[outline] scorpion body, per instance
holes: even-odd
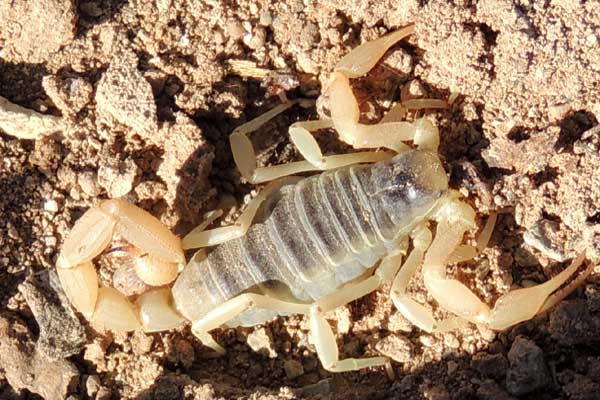
[[[374,291],[389,282],[391,300],[398,311],[414,325],[427,332],[451,330],[470,322],[501,331],[552,307],[585,280],[594,265],[563,287],[584,261],[585,252],[575,259],[568,268],[541,285],[512,290],[499,297],[492,309],[463,283],[446,273],[446,265],[475,258],[485,248],[491,236],[496,218],[492,212],[475,245],[462,244],[465,232],[477,229],[475,210],[448,186],[448,179],[436,152],[440,141],[438,129],[425,116],[412,122],[403,120],[409,109],[446,108],[450,105],[437,99],[406,99],[392,108],[377,125],[360,123],[360,109],[348,80],[365,75],[394,43],[412,33],[414,26],[409,26],[373,41],[364,43],[340,60],[324,91],[330,117],[318,120],[296,122],[289,127],[290,138],[305,160],[267,167],[260,166],[248,134],[295,103],[288,101],[242,125],[230,135],[231,152],[241,175],[250,183],[270,182],[252,199],[233,225],[206,229],[221,214],[215,210],[206,214],[206,220],[181,240],[173,234],[155,217],[123,199],[104,200],[91,208],[76,222],[56,261],[59,279],[72,304],[95,325],[114,331],[128,332],[141,328],[148,332],[170,330],[191,321],[191,332],[207,346],[220,353],[226,352],[209,333],[220,326],[257,325],[277,315],[300,314],[307,316],[311,342],[325,370],[340,372],[384,365],[390,377],[394,375],[389,358],[382,356],[340,359],[335,336],[325,317],[326,313]],[[135,257],[134,274],[152,288],[132,300],[114,288],[101,286],[93,262],[111,242],[116,234],[144,256]],[[420,269],[425,289],[441,307],[457,317],[437,321],[430,308],[414,300],[407,290],[410,280]],[[342,141],[356,148],[373,150],[337,155],[323,155],[313,131],[334,128]],[[283,187],[280,178],[308,171],[326,171]],[[208,255],[201,249],[186,263],[184,248],[212,248]],[[382,148],[398,153],[392,159]],[[262,203],[262,218],[255,218]],[[435,232],[428,222],[435,221]]]
[[[283,188],[280,196],[266,212],[267,216],[262,223],[254,223],[245,236],[222,244],[202,260],[192,259],[178,278],[172,291],[177,309],[189,320],[198,320],[209,310],[251,288],[258,291],[268,289],[261,285],[268,282],[283,283],[291,292],[295,301],[312,302],[329,294],[363,274],[388,252],[409,231],[433,209],[437,201],[447,190],[446,176],[438,157],[432,152],[411,150],[390,160],[368,165],[356,165],[319,174]],[[268,310],[249,310],[228,325],[255,325],[277,314]]]

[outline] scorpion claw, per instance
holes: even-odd
[[[72,305],[87,318],[90,318],[94,312],[95,307],[98,295],[98,278],[92,262],[87,261],[72,268],[57,268],[57,273],[62,287]]]
[[[103,202],[100,206],[103,211],[112,216],[118,221],[116,230],[125,240],[147,253],[153,254],[167,262],[178,263],[182,263],[185,261],[180,239],[169,231],[160,221],[149,213],[142,209],[121,199],[113,199]]]
[[[92,323],[110,331],[117,332],[125,332],[132,331],[140,327],[140,323],[136,314],[136,309],[125,296],[115,289],[108,287],[101,287],[98,292],[98,297],[95,309],[91,319]]]
[[[83,215],[75,224],[64,244],[57,260],[57,266],[60,268],[71,268],[77,265],[91,260],[102,252],[108,245],[112,238],[114,232],[116,220],[99,207],[93,207],[83,214]]]

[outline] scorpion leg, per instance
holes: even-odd
[[[418,148],[436,151],[439,144],[439,132],[437,127],[426,118],[422,118],[414,122],[401,121],[397,122],[395,118],[390,117],[391,122],[385,122],[371,125],[361,124],[359,120],[359,111],[358,104],[350,86],[348,78],[339,72],[335,72],[329,86],[330,106],[331,116],[334,127],[343,141],[356,148],[387,148],[399,153],[407,150],[408,146],[404,143],[411,140]]]
[[[309,322],[311,339],[316,348],[317,354],[324,368],[332,372],[341,372],[357,370],[369,367],[380,366],[385,366],[390,377],[393,377],[393,372],[388,357],[354,358],[348,358],[343,360],[339,360],[339,351],[334,334],[327,320],[321,315],[323,311],[317,306],[313,306],[311,309]]]
[[[297,182],[299,178],[293,177],[287,177],[270,183],[254,198],[248,204],[245,210],[233,225],[206,230],[203,230],[221,214],[215,213],[209,214],[207,220],[200,225],[183,238],[182,243],[183,249],[187,249],[213,246],[243,236],[250,226],[262,203],[273,193],[285,185]]]
[[[416,326],[428,332],[433,332],[435,321],[430,310],[415,301],[406,294],[406,289],[410,281],[422,263],[424,255],[432,240],[432,236],[431,232],[427,226],[423,224],[416,227],[410,234],[414,248],[407,258],[394,279],[391,290],[391,298],[395,306],[401,314]]]
[[[511,291],[500,297],[492,310],[485,304],[469,289],[459,281],[447,278],[445,268],[448,259],[461,240],[465,231],[475,227],[474,218],[475,214],[473,209],[465,203],[454,199],[449,199],[446,205],[442,207],[437,214],[438,224],[435,237],[426,254],[423,267],[424,282],[429,292],[443,308],[472,323],[487,323],[492,329],[499,330],[505,329],[519,322],[530,319],[543,309],[545,303],[554,304],[552,294],[576,271],[583,261],[583,255],[574,260],[571,265],[559,274],[545,283],[532,287]]]
[[[216,342],[208,332],[226,323],[249,309],[255,308],[272,310],[283,313],[298,314],[309,314],[310,310],[310,306],[306,304],[294,303],[283,301],[263,295],[251,293],[244,293],[229,300],[216,307],[204,316],[203,318],[192,323],[192,333],[207,346],[218,352],[223,353],[224,349]]]
[[[353,358],[338,360],[338,351],[334,336],[329,325],[322,315],[326,312],[355,300],[377,289],[384,283],[393,279],[399,269],[404,250],[400,245],[398,251],[391,253],[384,258],[373,276],[347,286],[315,302],[311,308],[311,334],[320,359],[326,369],[333,372],[341,372],[361,369],[367,367],[384,365],[390,377],[394,376],[389,360],[385,357],[376,357],[359,359]]]
[[[357,163],[367,163],[379,161],[390,157],[385,153],[368,152],[330,156],[323,156],[317,143],[309,131],[332,127],[332,122],[328,120],[321,120],[298,122],[290,126],[290,134],[292,141],[306,160],[267,167],[256,167],[256,155],[252,143],[246,135],[257,129],[265,123],[291,106],[293,102],[282,104],[237,128],[230,136],[230,144],[236,165],[243,177],[252,183],[260,183],[274,180],[286,176],[306,172],[337,168]]]
[[[342,140],[356,148],[376,148],[383,147],[399,152],[405,151],[408,147],[404,142],[411,140],[420,148],[436,151],[439,144],[439,134],[437,128],[430,122],[424,119],[419,120],[414,123],[403,121],[398,121],[399,117],[405,114],[405,109],[440,108],[447,108],[446,101],[431,99],[420,99],[408,100],[393,111],[388,117],[383,119],[379,124],[367,125],[359,123],[359,109],[358,104],[349,84],[349,79],[359,77],[367,73],[393,44],[411,34],[415,30],[412,25],[373,41],[364,43],[346,55],[337,65],[327,89],[329,96],[329,106],[334,127],[338,132]]]

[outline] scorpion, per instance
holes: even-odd
[[[270,182],[248,205],[233,225],[206,229],[222,212],[208,212],[204,222],[182,239],[174,235],[154,216],[122,199],[106,200],[91,208],[75,223],[57,258],[57,274],[72,305],[94,324],[115,331],[131,331],[140,328],[147,332],[169,330],[190,321],[193,334],[207,346],[221,353],[225,351],[209,333],[219,326],[255,326],[279,315],[304,314],[309,320],[310,339],[324,368],[335,373],[383,365],[393,373],[388,357],[340,358],[335,336],[324,314],[391,283],[390,297],[397,310],[418,328],[430,332],[454,329],[464,323],[485,324],[494,330],[503,330],[552,307],[586,278],[586,272],[561,289],[584,261],[582,253],[565,270],[541,285],[514,290],[502,295],[491,309],[463,283],[446,275],[446,265],[471,259],[485,249],[497,218],[492,213],[474,245],[461,244],[465,232],[477,229],[475,210],[448,186],[448,179],[437,152],[440,139],[438,130],[425,116],[411,123],[402,119],[407,110],[446,106],[440,100],[426,99],[403,101],[376,124],[360,124],[358,104],[348,80],[366,75],[390,47],[413,32],[413,25],[361,45],[340,59],[324,92],[329,100],[329,118],[292,123],[289,135],[305,161],[259,168],[249,134],[292,105],[291,100],[238,127],[230,136],[231,149],[240,174],[252,183]],[[138,277],[153,288],[132,300],[112,287],[100,287],[93,262],[117,234],[143,254],[135,259],[134,269]],[[410,280],[421,269],[427,293],[443,308],[455,316],[437,322],[431,310],[410,297],[406,290]],[[311,131],[333,127],[341,140],[358,149],[372,149],[349,154],[324,156]],[[211,252],[201,248],[185,265],[184,249],[214,247]],[[304,179],[292,176],[306,171],[324,171]],[[435,233],[429,223],[435,222]]]

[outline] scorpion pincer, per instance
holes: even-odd
[[[234,130],[230,138],[233,155],[241,174],[252,183],[271,181],[248,205],[235,225],[205,230],[220,212],[207,213],[207,220],[181,241],[150,214],[121,199],[106,200],[86,212],[74,226],[57,259],[57,271],[66,293],[75,307],[93,323],[115,331],[142,329],[149,332],[171,329],[191,320],[193,333],[206,345],[218,351],[224,351],[208,332],[220,326],[257,325],[278,315],[303,314],[308,316],[311,340],[325,369],[338,372],[383,365],[391,372],[390,361],[385,357],[340,359],[334,334],[323,314],[391,283],[391,299],[398,311],[415,325],[428,332],[454,329],[464,320],[500,331],[548,309],[584,280],[591,268],[562,289],[558,290],[583,262],[583,253],[562,272],[543,284],[507,292],[490,309],[466,285],[446,275],[446,265],[474,258],[488,243],[496,218],[492,213],[474,246],[462,244],[464,233],[477,228],[474,209],[449,187],[447,176],[437,153],[440,133],[426,117],[412,122],[402,121],[407,109],[446,107],[445,101],[427,99],[403,101],[389,112],[379,124],[366,125],[359,122],[359,109],[348,80],[366,74],[392,45],[413,32],[412,25],[376,40],[362,44],[339,62],[326,90],[330,115],[327,119],[298,122],[290,126],[290,136],[305,160],[271,167],[258,167],[252,144],[246,135],[293,104],[285,103]],[[135,272],[142,281],[155,288],[138,296],[134,303],[114,288],[100,287],[92,261],[109,245],[115,233],[145,254],[136,260]],[[371,151],[324,157],[310,131],[333,127],[345,143]],[[436,322],[430,309],[412,299],[406,291],[408,283],[421,267],[425,287],[441,307],[457,316]],[[211,252],[198,251],[185,266],[183,249],[216,246]],[[305,179],[288,176],[305,171],[325,171]],[[429,223],[435,222],[435,234]],[[256,217],[260,207],[262,218]]]

